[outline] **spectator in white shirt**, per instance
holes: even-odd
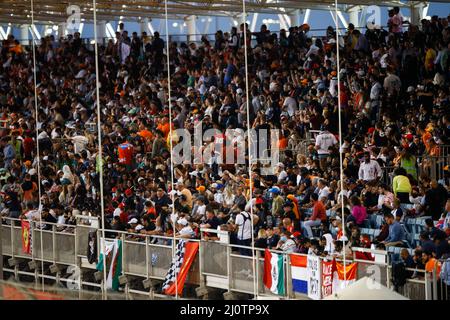
[[[330,193],[329,188],[327,185],[327,184],[326,180],[322,179],[320,179],[318,180],[317,191],[319,198],[320,199],[324,197],[324,198],[328,198],[328,196]]]
[[[188,239],[192,238],[195,234],[195,233],[192,228],[189,224],[187,220],[184,218],[182,218],[177,221],[177,230],[178,228],[177,236],[180,238],[188,238]]]
[[[324,169],[326,165],[326,160],[330,153],[330,152],[329,148],[337,144],[338,142],[336,138],[333,134],[329,132],[326,126],[322,125],[321,130],[322,130],[319,135],[317,135],[315,143],[315,148],[317,151],[319,157],[322,170],[324,170]]]
[[[288,175],[284,168],[284,164],[281,162],[279,162],[276,166],[276,172],[278,175],[278,183],[283,183],[288,176]]]
[[[370,154],[370,152],[365,152],[364,155],[364,160],[365,161],[360,164],[359,173],[359,179],[368,182],[382,177],[382,170],[379,164],[376,160],[371,159]]]
[[[290,96],[286,93],[282,93],[285,95],[283,103],[283,110],[287,112],[289,116],[289,117],[293,117],[295,115],[295,111],[299,110],[298,109],[297,102],[294,98]]]

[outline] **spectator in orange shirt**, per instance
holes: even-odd
[[[18,40],[15,40],[14,43],[9,50],[10,52],[14,52],[15,54],[19,54],[23,52],[23,49]]]
[[[36,193],[38,189],[38,188],[37,184],[33,181],[32,182],[31,176],[28,172],[25,176],[25,180],[22,184],[21,186],[23,193],[23,200],[26,204],[28,202],[32,202],[36,200]]]
[[[425,146],[427,152],[429,152],[429,142],[431,138],[432,140],[432,134],[425,128],[427,128],[425,124],[424,123],[420,123],[418,129],[418,131],[422,138],[422,141]]]
[[[436,157],[440,155],[440,151],[439,147],[435,141],[434,138],[430,138],[428,144],[428,152],[430,156]]]
[[[430,251],[424,251],[422,254],[422,261],[425,266],[425,270],[430,273],[434,271],[436,266],[436,274],[437,278],[439,278],[440,271],[441,267],[439,261],[434,257],[432,252]],[[436,265],[437,263],[437,268]]]
[[[170,131],[169,117],[168,115],[164,115],[164,116],[161,120],[157,127],[157,130],[159,130],[164,134],[164,138],[167,139],[168,136]]]

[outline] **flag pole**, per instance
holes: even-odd
[[[38,113],[38,109],[37,81],[36,56],[35,42],[33,32],[32,34],[32,40],[33,62],[34,93],[35,117],[36,142],[37,164],[38,188],[38,207],[40,228],[41,232],[40,231],[41,263],[41,268],[42,276],[41,281],[42,291],[44,291],[44,286],[45,282],[44,275],[44,268],[43,245],[43,235],[42,212],[42,202],[41,198],[42,194],[41,187],[40,164],[40,151],[39,144]],[[32,28],[35,29],[34,18],[34,0],[31,0],[31,12]],[[29,227],[32,227],[31,223]]]
[[[98,140],[99,148],[98,146],[99,175],[100,197],[101,219],[102,220],[101,227],[102,236],[101,243],[101,249],[103,252],[103,287],[104,299],[107,300],[107,277],[105,249],[105,227],[104,204],[104,199],[103,176],[103,152],[102,147],[101,124],[101,112],[99,90],[99,75],[98,52],[97,25],[96,6],[96,0],[93,0],[93,9],[94,31],[95,64],[96,80],[96,96],[97,118],[97,126]]]
[[[339,152],[340,174],[340,186],[341,192],[340,192],[342,225],[343,237],[346,240],[346,227],[345,220],[343,195],[344,185],[343,179],[344,177],[343,170],[342,139],[343,141],[342,132],[341,102],[340,72],[339,34],[338,9],[338,2],[339,1],[335,0],[335,12],[336,34],[336,63],[337,69],[338,103],[338,119],[339,141]],[[343,244],[343,253],[344,275],[344,286],[346,286],[346,249],[345,251],[346,243],[344,239]]]
[[[166,54],[167,68],[168,90],[169,121],[169,133],[170,137],[169,141],[170,147],[170,168],[171,190],[171,196],[172,214],[170,220],[172,224],[173,230],[172,258],[175,259],[176,255],[176,221],[172,221],[172,217],[175,218],[174,195],[174,178],[173,155],[173,141],[172,118],[171,91],[171,85],[170,62],[170,44],[168,24],[168,13],[167,0],[165,0],[165,18],[166,40]],[[178,284],[177,282],[178,278],[177,271],[175,268],[175,299],[178,300]]]
[[[248,67],[248,58],[247,54],[248,50],[247,45],[247,40],[246,7],[245,0],[242,0],[242,13],[244,40],[244,51],[245,73],[246,99],[247,127],[248,127],[247,132],[248,158],[249,164],[248,168],[249,178],[249,194],[250,210],[251,232],[252,263],[254,294],[256,300],[258,296],[258,285],[257,264],[258,262],[255,258],[254,235],[254,230],[253,205],[252,200],[253,196],[252,159],[251,144],[250,123],[249,100],[249,90]],[[243,229],[245,225],[245,220],[242,227]],[[256,259],[258,259],[257,254]]]

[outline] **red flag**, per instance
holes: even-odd
[[[22,249],[23,253],[30,254],[31,252],[31,234],[30,223],[29,221],[21,220],[22,240]]]
[[[176,286],[178,290],[178,295],[181,295],[182,293],[187,274],[195,258],[199,248],[199,242],[190,242],[190,241],[185,244],[185,250],[183,262],[181,266],[180,270],[177,276],[177,286],[173,281],[167,289],[163,292],[168,295],[175,295]]]
[[[333,261],[323,261],[322,264],[322,297],[324,297],[328,296],[332,294],[333,282]]]

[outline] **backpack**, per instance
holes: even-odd
[[[244,228],[247,221],[248,220],[250,220],[250,216],[247,212],[247,215],[242,214],[242,212],[239,214],[243,217],[243,221],[244,220],[242,224],[241,235],[241,239],[243,239],[244,232]]]

